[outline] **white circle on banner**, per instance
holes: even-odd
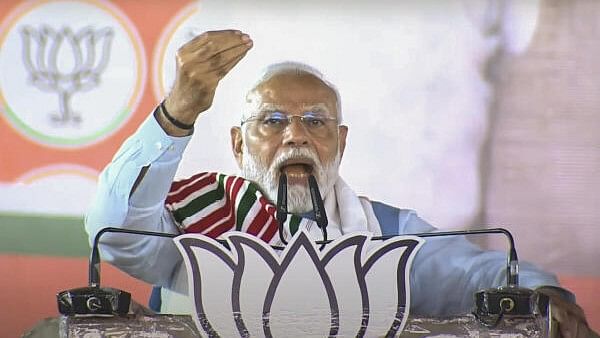
[[[81,217],[89,207],[96,190],[98,171],[89,167],[67,163],[57,163],[32,169],[16,179],[14,183],[4,185],[0,191],[0,211],[7,213],[58,215],[67,215]],[[60,198],[53,197],[60,196]]]
[[[176,67],[175,56],[178,49],[184,44],[201,32],[194,28],[193,23],[198,21],[197,16],[199,12],[197,3],[193,3],[180,10],[170,21],[163,31],[160,38],[153,56],[153,67],[154,71],[153,86],[154,95],[159,102],[165,97],[168,90],[175,79],[175,73]]]
[[[120,10],[106,2],[92,1],[52,1],[33,5],[29,3],[16,9],[4,23],[0,37],[0,97],[2,105],[2,114],[13,128],[29,139],[48,146],[73,148],[93,144],[104,139],[123,126],[135,110],[141,98],[144,89],[146,68],[143,46],[134,26]]]

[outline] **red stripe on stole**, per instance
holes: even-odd
[[[180,192],[171,195],[171,191],[179,190],[173,188],[174,184],[172,186],[169,194],[166,200],[166,204],[171,204],[182,201],[188,196],[193,193],[201,189],[206,186],[207,186],[216,182],[216,174],[211,174],[205,177],[198,181],[184,188]],[[190,179],[186,180],[188,184],[194,180],[190,178]],[[186,184],[183,184],[178,186],[180,188]]]
[[[237,219],[236,202],[238,194],[242,189],[242,187],[244,183],[244,179],[238,177],[237,176],[233,186],[233,190],[231,194],[232,195],[231,200],[230,209],[232,221],[234,222],[234,226]]]
[[[259,200],[262,206],[267,212],[269,214],[273,217],[275,217],[275,213],[276,209],[274,205],[263,196],[260,196]]]
[[[260,238],[268,244],[279,230],[278,223],[275,216],[276,210],[275,206],[271,203],[263,196],[261,196],[261,203],[265,204],[265,209],[270,216],[271,216],[270,221],[267,225],[267,229],[263,233],[263,234]]]
[[[266,225],[268,223],[269,219],[275,217],[270,213],[268,212],[266,207],[270,203],[262,195],[259,199],[260,207],[260,211],[249,226],[247,232],[253,235],[257,236]]]
[[[170,192],[180,189],[182,186],[186,185],[204,175],[208,173],[204,172],[201,172],[189,177],[181,180],[175,181],[171,184]],[[213,173],[209,176],[214,176],[215,174]]]
[[[235,203],[237,196],[238,192],[240,191],[243,184],[243,180],[237,177],[230,177],[232,180],[228,180],[226,190],[228,192],[231,187],[231,183],[235,181],[231,194],[231,198],[229,198],[229,194],[226,193],[227,199],[227,204],[223,208],[228,211],[225,221],[213,229],[209,232],[204,234],[212,238],[216,238],[227,231],[234,230],[236,221],[235,212]]]
[[[227,216],[231,202],[227,193],[233,179],[232,177],[227,177],[225,181],[224,188],[225,192],[222,200],[215,201],[214,203],[218,203],[222,201],[225,203],[221,207],[215,210],[208,215],[199,219],[195,222],[186,227],[186,232],[203,233],[213,225]],[[209,234],[204,234],[210,237],[213,237]],[[215,238],[221,234],[217,234],[214,238]]]
[[[261,205],[261,209],[252,221],[250,225],[248,227],[246,231],[246,232],[255,236],[257,236],[260,232],[260,231],[265,225],[268,221],[271,216],[264,210],[262,206]]]
[[[267,243],[271,243],[270,242],[274,236],[278,233],[278,224],[276,219],[272,218],[270,224],[269,222],[268,227],[265,231],[261,237],[261,239]]]
[[[222,234],[234,228],[235,226],[235,216],[234,212],[235,204],[235,200],[244,182],[243,180],[237,177],[228,176],[226,180],[224,190],[225,188],[225,194],[224,198],[225,202],[223,206],[213,212],[209,215],[192,224],[186,228],[186,232],[202,233],[213,226],[213,225],[221,220],[225,220],[220,225],[212,229],[207,233],[203,234],[212,238],[216,238]],[[232,189],[231,198],[228,193],[230,189]],[[233,183],[233,189],[231,187]]]

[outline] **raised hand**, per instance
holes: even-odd
[[[253,43],[249,36],[237,30],[208,31],[195,37],[180,48],[177,53],[176,59],[176,76],[173,87],[163,104],[170,116],[183,123],[193,125],[199,114],[205,111],[211,106],[218,83],[246,54],[251,47]],[[175,126],[167,120],[163,114],[157,114],[158,121],[166,132],[175,136],[180,136],[188,134],[190,130],[183,130]]]

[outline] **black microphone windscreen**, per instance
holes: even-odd
[[[317,224],[320,228],[327,227],[328,221],[323,201],[318,186],[318,184],[315,177],[311,174],[308,178],[309,188],[312,202],[315,215],[315,220]]]

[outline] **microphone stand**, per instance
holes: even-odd
[[[100,237],[106,233],[121,233],[137,235],[171,238],[177,237],[180,234],[174,234],[131,229],[127,229],[112,227],[107,227],[100,230],[95,236],[89,262],[89,276],[88,281],[89,287],[100,287],[100,266],[99,243]]]
[[[84,287],[66,290],[58,293],[57,298],[59,313],[66,315],[125,315],[129,312],[131,300],[131,294],[124,291],[112,288],[100,288],[100,267],[99,240],[102,235],[109,232],[163,237],[172,238],[178,235],[165,233],[146,231],[108,227],[100,230],[95,236],[89,260],[89,275],[88,286]]]
[[[481,290],[475,293],[475,308],[473,313],[478,320],[484,325],[492,328],[498,325],[505,315],[516,316],[530,316],[539,312],[546,317],[548,306],[548,299],[543,295],[535,292],[528,288],[519,287],[518,260],[514,239],[512,235],[507,229],[501,228],[493,228],[491,229],[482,229],[451,231],[445,231],[422,233],[402,234],[402,236],[432,237],[453,236],[478,235],[485,234],[503,234],[508,239],[509,245],[506,273],[506,285],[500,287]],[[373,236],[371,240],[387,240],[400,235]],[[315,241],[322,247],[334,241],[332,240]],[[276,249],[283,249],[283,247],[271,246]]]
[[[406,234],[424,238],[431,237],[451,236],[462,235],[495,234],[501,234],[505,235],[509,243],[509,248],[506,272],[507,286],[518,287],[519,282],[518,269],[518,260],[514,238],[508,230],[503,228],[493,228],[489,229],[478,229],[466,230],[446,231],[442,231],[427,233]],[[385,240],[398,236],[396,235],[392,235],[390,236],[381,236],[373,237],[372,240]]]

